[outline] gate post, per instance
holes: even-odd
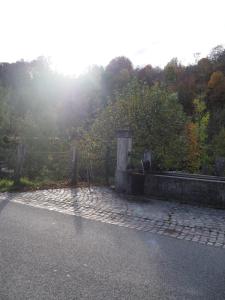
[[[121,192],[126,192],[127,190],[128,180],[127,167],[129,163],[130,158],[129,155],[131,151],[132,147],[132,142],[131,131],[126,129],[122,130],[118,130],[117,133],[117,162],[115,178],[115,185],[116,191]]]

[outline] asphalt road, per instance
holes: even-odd
[[[3,202],[0,206],[0,299],[64,299],[155,299],[225,299],[225,250],[149,233],[84,219],[19,204]]]

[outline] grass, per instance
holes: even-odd
[[[31,180],[25,177],[22,177],[19,182],[19,183],[16,184],[12,179],[0,179],[0,192],[4,192],[21,191],[25,191],[42,189],[59,188],[70,186],[69,182],[61,181],[41,180]]]
[[[37,189],[39,188],[39,184],[28,179],[24,177],[22,178],[21,178],[19,183],[15,184],[13,180],[11,179],[0,179],[0,192],[6,192],[15,191],[24,190]]]
[[[39,179],[33,180],[31,180],[26,177],[22,177],[19,183],[15,184],[13,180],[11,179],[0,179],[0,192],[11,192],[16,191],[20,192],[25,191],[30,191],[44,189],[55,189],[60,188],[71,187],[71,183],[68,181],[55,181],[47,179],[43,180]],[[75,186],[78,187],[87,187],[89,183],[85,182],[77,182],[79,183]],[[103,182],[95,182],[95,185],[104,185]]]
[[[39,185],[38,182],[32,181],[25,177],[22,177],[20,180],[19,186],[22,188],[23,187],[34,188],[38,188]]]
[[[12,187],[14,183],[13,180],[7,179],[0,179],[0,192],[4,192],[9,191]]]

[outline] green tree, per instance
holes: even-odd
[[[95,121],[90,132],[87,136],[91,145],[93,145],[92,152],[101,153],[109,143],[115,150],[115,140],[116,130],[129,127],[133,131],[134,143],[134,150],[139,156],[140,160],[145,148],[151,149],[154,153],[155,159],[162,168],[169,169],[181,168],[185,153],[185,145],[184,128],[186,119],[181,106],[178,102],[176,94],[169,93],[164,89],[157,86],[150,88],[146,85],[142,86],[133,80],[126,89],[116,95],[116,101],[113,101],[99,116]]]
[[[208,138],[208,127],[210,115],[208,111],[205,103],[202,96],[193,100],[194,108],[193,120],[196,127],[197,140],[199,149],[199,166],[204,167],[210,163],[210,159],[208,153],[208,146],[207,142]]]
[[[212,144],[212,148],[214,156],[214,158],[219,157],[225,157],[225,128],[223,127],[222,127],[218,134],[213,138]]]
[[[117,57],[110,61],[110,63],[106,66],[104,76],[105,91],[106,95],[111,96],[113,96],[116,91],[120,91],[129,83],[132,78],[133,74],[133,66],[131,62],[127,57],[121,56],[122,57]]]

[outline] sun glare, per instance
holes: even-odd
[[[50,57],[54,69],[63,74],[79,74],[83,72],[91,65],[95,64],[105,66],[116,56],[126,56],[133,62],[135,66],[149,64],[162,67],[175,56],[185,64],[193,63],[193,53],[200,52],[203,57],[216,45],[224,43],[224,22],[223,9],[217,10],[220,0],[216,0],[217,4],[214,8],[217,13],[212,13],[213,8],[209,0],[204,1],[204,13],[201,17],[201,23],[199,27],[199,13],[202,9],[201,1],[191,0],[184,4],[177,0],[166,1],[162,0],[155,1],[143,0],[140,5],[137,0],[131,1],[126,0],[122,1],[118,0],[110,1],[98,0],[94,1],[84,0],[66,0],[52,1],[42,0],[34,2],[29,0],[13,1],[15,0],[6,0],[3,9],[4,13],[1,17],[0,24],[2,28],[7,28],[1,32],[1,38],[4,42],[1,49],[1,61],[12,62],[21,59],[32,60],[40,56]],[[7,18],[7,10],[14,22],[10,22]],[[176,7],[173,11],[170,7]],[[31,12],[25,14],[25,10]],[[215,14],[216,20],[212,19]],[[177,11],[182,12],[177,15]],[[192,17],[190,23],[190,14]]]
[[[79,62],[79,60],[75,60],[74,57],[69,57],[63,56],[61,57],[52,57],[52,68],[59,73],[63,74],[64,75],[78,75],[84,72],[87,67],[81,58]]]

